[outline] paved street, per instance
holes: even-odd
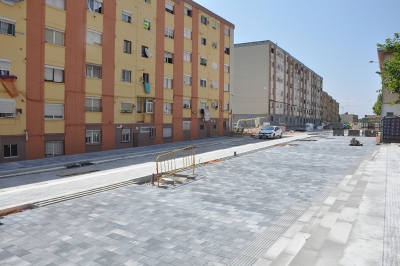
[[[4,217],[0,222],[0,265],[290,265],[395,265],[398,261],[398,204],[399,150],[397,146],[375,146],[375,138],[358,138],[365,143],[363,147],[348,147],[350,138],[321,135],[306,139],[303,135],[297,137],[300,141],[285,143],[289,140],[257,141],[243,146],[207,152],[201,155],[205,161],[226,157],[224,161],[196,168],[198,177],[196,181],[170,189],[160,189],[139,185],[133,185],[55,204]],[[14,185],[2,189],[2,200],[22,189],[21,193],[33,191],[32,184],[21,187]],[[89,174],[91,180],[100,174],[105,179],[115,177],[117,168]],[[82,183],[82,177],[76,176],[54,181],[54,186],[65,186],[68,178],[70,183]],[[40,183],[40,191],[36,198],[41,198],[47,187]],[[148,161],[134,166],[147,168]],[[233,148],[240,156],[231,158]],[[381,246],[374,245],[381,239]],[[371,256],[364,256],[367,249]],[[260,151],[250,152],[261,147]],[[377,259],[369,259],[378,255]]]

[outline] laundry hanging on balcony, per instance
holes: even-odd
[[[13,98],[14,98],[19,95],[18,90],[15,83],[17,78],[16,76],[10,75],[1,75],[0,73],[0,80],[4,88],[9,95]]]
[[[210,111],[208,108],[204,110],[204,119],[205,121],[209,121],[210,119]]]
[[[145,92],[146,94],[150,94],[150,83],[144,82],[144,86]]]

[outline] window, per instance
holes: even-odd
[[[164,114],[172,114],[172,103],[166,102],[164,102],[164,106],[163,110]]]
[[[155,138],[156,130],[155,128],[150,128],[150,136],[148,137],[152,138]]]
[[[165,37],[172,39],[174,39],[174,30],[172,28],[166,27],[165,28]]]
[[[1,18],[0,21],[0,33],[6,34],[10,35],[15,36],[15,25],[16,21],[9,19]]]
[[[217,129],[217,125],[215,123],[213,126],[213,129]]]
[[[60,83],[63,83],[64,81],[64,69],[58,67],[45,65],[45,81]]]
[[[54,7],[60,9],[65,10],[65,0],[46,0],[46,5]]]
[[[101,14],[103,13],[102,7],[103,1],[101,0],[88,0],[88,8],[93,11]]]
[[[169,14],[174,14],[174,5],[168,2],[165,2],[165,8],[166,12],[171,13]]]
[[[205,79],[200,79],[200,86],[202,87],[206,87],[207,80]]]
[[[86,77],[95,78],[102,78],[102,67],[98,65],[90,64],[86,64]]]
[[[92,144],[101,143],[101,130],[86,130],[86,144]]]
[[[215,102],[211,102],[211,108],[215,109],[218,108],[217,103]]]
[[[229,91],[229,84],[226,84],[225,82],[224,87],[224,91],[227,92]]]
[[[140,133],[149,133],[150,132],[150,128],[148,127],[141,127],[140,129]]]
[[[202,37],[201,39],[201,43],[202,45],[206,45],[206,39]]]
[[[229,73],[229,67],[230,69],[229,65],[224,65],[224,71],[225,73]]]
[[[204,128],[204,125],[200,125],[200,130],[204,130],[205,126]]]
[[[172,128],[163,128],[163,138],[167,138],[172,137]]]
[[[88,112],[100,112],[102,111],[101,104],[101,99],[99,98],[88,98],[88,96],[85,100],[85,110]]]
[[[207,25],[207,18],[205,16],[201,16],[201,22],[202,24]]]
[[[173,54],[169,52],[164,52],[164,62],[171,64],[173,63]]]
[[[183,121],[183,130],[190,130],[191,128],[191,121]]]
[[[124,21],[130,23],[132,22],[132,13],[128,11],[124,10],[122,12],[122,21]]]
[[[217,62],[213,62],[212,64],[212,68],[216,70],[218,69],[218,63]]]
[[[189,75],[184,75],[183,79],[184,81],[184,85],[191,85],[191,76]]]
[[[131,71],[127,70],[124,70],[123,68],[122,73],[122,82],[131,82]]]
[[[164,88],[172,89],[172,80],[173,80],[172,78],[164,77]]]
[[[224,102],[224,111],[228,111],[229,109],[229,103]]]
[[[8,145],[4,145],[4,158],[7,158],[18,157],[18,145],[16,144],[10,144]]]
[[[229,47],[225,47],[224,49],[224,53],[229,55],[230,53],[230,48]]]
[[[0,75],[9,75],[10,71],[10,66],[11,60],[1,59],[0,60]]]
[[[223,124],[223,129],[226,130],[227,128],[227,126],[228,122],[226,121],[224,121]]]
[[[147,73],[143,73],[142,78],[143,82],[146,83],[150,83],[149,80],[149,74]]]
[[[200,57],[200,65],[207,66],[207,59],[202,57]]]
[[[15,115],[15,103],[16,103],[14,99],[0,99],[0,118],[13,118]]]
[[[150,21],[146,19],[144,21],[143,27],[144,25],[144,29],[149,30],[151,29],[151,21]]]
[[[62,104],[51,104],[45,103],[44,118],[47,120],[60,120],[64,119],[64,105]]]
[[[191,52],[185,51],[184,52],[184,59],[183,57],[184,61],[189,62],[191,62]]]
[[[64,46],[64,32],[61,31],[48,28],[46,28],[45,31],[45,42],[62,46]]]
[[[190,17],[192,17],[192,8],[187,6],[184,6],[184,14]]]
[[[64,142],[62,141],[46,141],[45,144],[45,156],[49,157],[54,156],[60,156],[64,155]]]
[[[148,48],[149,47],[143,46],[142,47],[142,57],[149,58],[149,57],[153,57],[153,56]]]
[[[218,81],[212,81],[211,88],[216,89],[218,89]]]
[[[122,129],[122,142],[130,142],[130,129]]]
[[[145,102],[144,109],[144,113],[153,113],[153,99],[146,99]]]
[[[132,113],[131,107],[131,103],[129,102],[121,102],[121,113]]]
[[[88,29],[87,28],[86,40],[87,44],[102,46],[102,33],[93,31]]]
[[[230,36],[230,28],[226,27],[224,29],[224,34],[228,36]]]
[[[215,20],[213,20],[211,24],[212,24],[212,28],[216,29],[217,28],[217,24]]]
[[[192,31],[189,29],[185,28],[184,31],[184,38],[191,39],[192,39]]]
[[[200,101],[200,110],[205,110],[207,107],[207,101]]]
[[[132,44],[131,46],[131,41],[124,40],[123,48],[123,52],[129,54],[131,54],[131,48]]]
[[[191,108],[191,99],[187,98],[184,98],[183,101],[183,108]]]
[[[217,49],[217,42],[212,42],[212,47],[215,49]]]

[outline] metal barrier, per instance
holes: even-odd
[[[189,146],[184,148],[175,150],[170,152],[159,155],[156,159],[157,183],[157,185],[159,188],[160,180],[167,177],[172,176],[177,173],[193,167],[193,175],[195,171],[195,151],[193,146]]]

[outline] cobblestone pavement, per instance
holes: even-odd
[[[274,223],[281,218],[286,211],[296,204],[308,206],[330,182],[337,184],[351,172],[355,172],[353,162],[361,163],[365,156],[370,155],[375,148],[375,139],[363,138],[364,147],[348,147],[349,137],[315,137],[313,141],[301,141],[237,157],[221,162],[201,167],[196,171],[200,177],[197,181],[172,189],[163,190],[144,186],[134,185],[106,192],[64,202],[4,217],[0,222],[0,265],[219,265],[234,264],[235,259],[249,244],[271,228]]]

